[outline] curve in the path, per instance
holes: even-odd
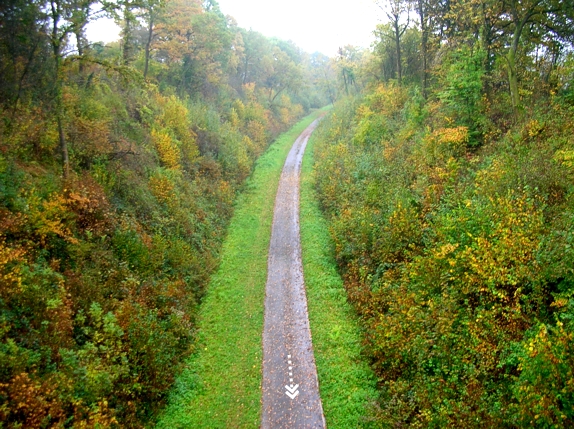
[[[299,181],[301,164],[306,144],[318,121],[314,121],[296,140],[287,158],[282,172],[275,202],[274,215],[268,261],[268,274],[266,288],[263,342],[262,429],[295,428],[306,428],[321,429],[326,428],[319,391],[307,310],[307,305],[302,267],[299,226]]]

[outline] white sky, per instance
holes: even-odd
[[[286,40],[292,40],[298,46],[308,53],[318,51],[333,57],[340,46],[349,45],[369,47],[374,38],[372,33],[382,18],[382,13],[373,0],[231,0],[218,0],[223,13],[234,17],[240,27],[257,31],[269,37],[275,37]],[[87,26],[88,39],[95,42],[102,41],[107,43],[118,39],[119,30],[111,20],[101,19]]]
[[[237,21],[239,26],[247,29],[251,28],[267,36],[293,41],[306,52],[311,53],[318,51],[330,56],[334,56],[340,46],[351,44],[357,46],[369,47],[374,38],[372,34],[381,17],[382,13],[373,0],[219,0],[220,7],[223,13],[234,17]]]

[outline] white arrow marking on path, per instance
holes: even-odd
[[[292,399],[294,399],[299,393],[298,389],[299,385],[298,384],[294,386],[293,385],[289,386],[286,385],[285,388],[287,389],[286,394],[288,396]]]
[[[298,389],[299,385],[297,383],[294,387],[293,382],[293,378],[289,378],[291,385],[290,386],[286,385],[285,387],[287,391],[284,393],[292,399],[294,399],[299,393]],[[291,355],[288,355],[287,358],[288,358],[289,370],[289,377],[293,377],[293,373],[291,372],[293,368],[292,366]]]

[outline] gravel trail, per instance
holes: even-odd
[[[319,390],[308,318],[307,305],[301,258],[299,223],[299,183],[301,163],[308,139],[319,122],[315,120],[296,140],[288,156],[283,169],[275,202],[273,225],[269,250],[265,305],[263,342],[262,429],[313,428],[325,428],[325,424]]]

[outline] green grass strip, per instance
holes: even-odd
[[[223,246],[220,266],[211,280],[201,307],[198,325],[199,332],[196,353],[190,357],[183,372],[178,378],[169,399],[167,408],[160,417],[157,427],[161,429],[192,428],[258,428],[260,424],[262,369],[262,340],[267,260],[275,197],[282,168],[290,148],[297,137],[322,112],[316,111],[301,121],[289,131],[278,138],[258,160],[254,172],[237,201],[234,216],[229,226],[229,231]]]
[[[301,191],[301,233],[303,266],[307,294],[309,317],[321,396],[326,421],[328,429],[359,428],[370,428],[377,427],[371,416],[377,395],[376,379],[361,351],[361,333],[356,314],[346,299],[346,293],[341,279],[337,271],[334,255],[334,245],[329,235],[327,223],[320,210],[314,191],[313,154],[315,138],[312,136],[308,144],[302,166]]]

